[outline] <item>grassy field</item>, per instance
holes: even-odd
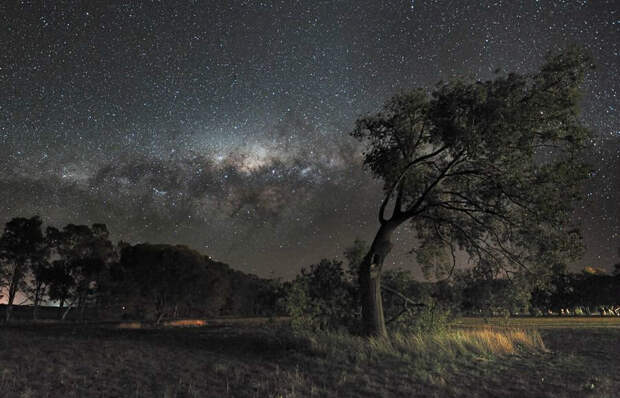
[[[514,320],[514,325],[493,318],[490,326],[480,319],[459,319],[453,329],[434,336],[393,336],[391,341],[363,339],[339,334],[311,336],[294,335],[280,326],[217,325],[191,328],[121,329],[109,325],[47,324],[24,323],[0,326],[0,394],[5,397],[330,397],[384,396],[467,397],[617,397],[620,390],[620,319],[602,318],[578,319],[556,318],[524,318]]]
[[[487,325],[494,327],[509,327],[543,329],[581,329],[604,328],[620,328],[620,317],[555,317],[519,317],[505,318],[497,317],[488,319],[471,317],[465,318],[458,318],[453,324],[459,327],[482,327]]]

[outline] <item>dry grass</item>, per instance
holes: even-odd
[[[522,354],[535,354],[547,351],[539,333],[533,330],[496,330],[487,328],[478,330],[450,330],[430,335],[406,334],[398,333],[391,335],[389,339],[381,338],[373,338],[369,339],[343,334],[334,333],[326,334],[307,334],[301,337],[308,342],[311,352],[328,357],[338,357],[347,356],[358,361],[365,361],[390,357],[395,358],[402,358],[414,362],[421,362],[429,359],[434,360],[440,358],[445,360],[463,357],[483,356],[488,358],[500,356]]]
[[[544,344],[540,335],[537,331],[519,329],[499,330],[487,328],[481,330],[457,331],[453,332],[452,344],[457,345],[471,351],[476,351],[481,354],[494,355],[499,355],[516,354],[519,352],[533,352],[546,351]]]

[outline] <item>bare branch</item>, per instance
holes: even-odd
[[[423,203],[427,196],[434,188],[445,176],[446,173],[456,164],[461,161],[461,157],[465,151],[463,150],[447,165],[437,177],[425,190],[420,196],[416,202],[406,211],[401,213],[399,217],[403,219],[407,219],[419,214],[418,210],[419,206]]]
[[[402,310],[397,314],[385,322],[386,324],[387,325],[388,325],[399,318],[404,314],[407,312],[410,312],[410,309],[405,304]]]
[[[412,161],[408,163],[399,176],[399,177],[395,182],[390,188],[381,204],[379,212],[379,222],[383,224],[388,221],[385,217],[385,210],[395,189],[401,184],[401,182],[408,171],[414,166],[437,155],[446,150],[449,146],[443,146],[435,151],[426,155],[421,156]],[[400,216],[403,212],[398,212]]]

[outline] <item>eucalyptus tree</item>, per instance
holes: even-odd
[[[80,312],[80,318],[84,317],[86,307],[90,295],[98,290],[100,281],[111,262],[115,260],[115,253],[113,244],[109,241],[109,234],[105,224],[93,224],[93,226],[68,224],[61,231],[54,228],[47,228],[47,238],[56,258],[52,264],[49,275],[50,298],[59,300],[61,308],[68,300],[68,305],[62,316],[63,320],[75,303]]]
[[[49,250],[47,244],[44,248],[45,254],[36,257],[30,264],[30,279],[27,291],[27,296],[32,302],[32,316],[35,321],[38,317],[38,311],[41,304],[45,300],[49,282],[51,275],[51,264],[48,255]]]
[[[0,238],[0,260],[6,264],[8,269],[5,274],[6,282],[8,289],[8,298],[5,318],[8,322],[11,317],[14,302],[17,292],[25,289],[25,279],[28,273],[30,267],[40,263],[44,261],[47,254],[45,240],[41,228],[42,222],[39,216],[35,216],[30,218],[16,217],[6,223],[3,234]]]
[[[360,266],[359,279],[361,292],[363,328],[368,335],[386,335],[381,295],[381,272],[384,261],[391,249],[394,231],[407,222],[417,233],[413,249],[420,264],[442,268],[455,266],[457,254],[464,251],[478,268],[505,275],[521,270],[536,273],[553,263],[557,256],[576,255],[581,241],[578,231],[570,231],[569,214],[574,203],[581,196],[580,185],[589,175],[581,153],[589,142],[589,131],[579,118],[580,85],[591,66],[589,57],[577,49],[569,49],[559,54],[549,56],[539,71],[526,74],[499,74],[489,81],[457,81],[439,84],[430,96],[423,90],[396,95],[386,103],[381,112],[358,119],[351,135],[365,144],[364,166],[383,182],[384,198],[378,210],[379,228]]]

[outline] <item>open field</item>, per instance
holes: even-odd
[[[275,397],[423,396],[428,397],[615,397],[620,389],[620,327],[610,327],[620,322],[601,318],[575,321],[580,327],[566,326],[564,318],[525,318],[515,320],[523,330],[484,326],[484,320],[456,320],[462,326],[434,337],[394,336],[391,343],[374,340],[368,345],[364,339],[343,335],[295,336],[281,327],[232,325],[188,328],[126,329],[100,325],[18,323],[0,326],[0,392],[7,397]],[[542,322],[550,326],[557,320],[556,327],[543,327],[539,332],[525,330],[533,323]]]
[[[547,329],[564,329],[568,328],[570,329],[613,328],[620,328],[620,317],[580,316],[573,317],[571,316],[564,317],[554,316],[552,317],[516,317],[506,318],[496,317],[487,319],[478,317],[467,317],[459,318],[454,321],[453,325],[460,327],[480,327],[486,325],[496,327],[509,327],[524,328]]]

